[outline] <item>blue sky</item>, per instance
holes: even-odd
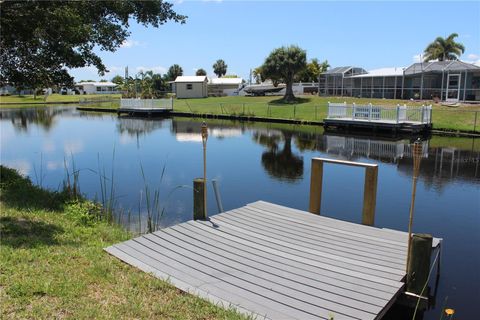
[[[89,67],[70,71],[77,81],[84,79],[110,79],[117,74],[123,75],[125,66],[129,67],[130,76],[141,70],[153,70],[159,73],[165,73],[169,66],[176,63],[182,66],[185,75],[194,75],[197,68],[204,68],[209,76],[213,75],[212,65],[218,59],[224,59],[228,66],[227,74],[236,74],[247,79],[251,68],[259,66],[273,49],[285,45],[296,44],[307,51],[307,58],[327,59],[331,66],[355,65],[370,69],[385,67],[401,67],[409,65],[418,59],[426,45],[438,36],[447,36],[454,32],[459,34],[457,40],[465,45],[466,50],[461,59],[467,61],[480,61],[480,1],[460,2],[421,2],[407,1],[403,2],[381,1],[368,2],[358,1],[344,2],[320,1],[205,1],[172,0],[175,12],[189,16],[186,24],[167,23],[159,28],[148,28],[132,23],[130,29],[131,35],[126,43],[114,53],[100,51],[100,56],[111,72],[103,77],[98,76],[95,68]]]

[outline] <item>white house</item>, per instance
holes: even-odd
[[[208,96],[208,80],[206,76],[178,76],[175,80],[174,85],[175,83],[175,92],[177,98],[202,98]]]
[[[117,84],[116,84],[112,82],[83,82],[75,84],[75,88],[81,93],[79,94],[112,94],[121,93],[117,88]]]
[[[212,78],[209,80],[208,89],[209,95],[218,96],[229,96],[238,95],[240,89],[243,83],[243,78]]]

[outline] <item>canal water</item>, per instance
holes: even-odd
[[[80,191],[89,198],[102,202],[113,200],[120,223],[134,231],[145,230],[148,211],[159,216],[158,224],[163,227],[192,219],[192,179],[203,176],[201,120],[184,118],[150,119],[119,118],[114,114],[99,114],[76,111],[73,106],[29,109],[4,109],[0,111],[1,135],[1,164],[15,168],[41,186],[56,190],[61,188],[69,172],[78,171]],[[308,210],[311,157],[322,157],[379,164],[377,203],[375,226],[407,231],[413,167],[410,139],[325,133],[321,127],[263,123],[244,123],[220,120],[207,120],[209,135],[207,145],[207,174],[209,181],[217,180],[224,209],[229,210],[260,199],[303,210]],[[455,319],[473,319],[478,317],[480,297],[480,139],[433,136],[422,141],[423,152],[418,182],[413,230],[420,233],[430,233],[445,240],[442,255],[442,273],[432,308],[423,314],[423,319],[439,319],[445,307],[456,309]],[[360,168],[326,164],[324,169],[322,215],[357,223],[361,222],[364,171]],[[209,215],[218,213],[213,188],[209,182],[207,203]],[[386,318],[401,319],[406,317],[402,308],[395,308]],[[155,192],[159,194],[158,206],[152,205]],[[149,192],[151,206],[146,205]]]

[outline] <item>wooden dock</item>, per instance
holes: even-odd
[[[117,110],[117,115],[126,114],[132,116],[156,116],[168,114],[173,110],[173,99],[123,99],[123,97],[120,101],[120,106]]]
[[[338,220],[265,202],[259,201],[243,207],[213,216],[207,221],[189,221],[106,248],[107,252],[127,263],[171,283],[180,289],[226,307],[234,307],[240,312],[251,315],[259,319],[351,319],[380,319],[403,291],[407,250],[407,233],[393,230],[377,228]],[[434,238],[432,246],[437,247],[441,240]]]
[[[368,129],[373,131],[380,130],[385,130],[397,132],[409,132],[416,133],[432,129],[432,106],[404,106],[389,107],[373,106],[372,104],[360,106],[354,103],[350,106],[345,103],[328,103],[328,115],[324,122],[324,127],[328,129],[333,127],[338,128]]]

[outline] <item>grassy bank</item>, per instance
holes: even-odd
[[[253,116],[267,118],[290,119],[317,121],[322,121],[327,115],[327,102],[343,102],[360,104],[366,104],[371,103],[375,105],[390,106],[394,106],[398,104],[406,104],[409,106],[419,106],[423,104],[433,104],[433,110],[432,116],[434,129],[471,132],[475,129],[476,132],[480,132],[480,105],[462,105],[454,108],[435,104],[431,101],[416,101],[377,99],[306,96],[299,98],[297,103],[293,104],[284,104],[279,101],[279,97],[247,97],[238,96],[234,97],[212,97],[200,99],[178,99],[174,101],[174,110],[178,112],[185,112],[199,114],[230,115],[240,115]],[[115,104],[106,108],[116,108],[119,106]]]
[[[44,96],[37,96],[35,100],[34,95],[20,95],[4,96],[0,96],[0,107],[11,107],[15,104],[24,105],[32,104],[59,103],[57,104],[66,103],[78,103],[82,99],[97,99],[101,98],[108,99],[119,99],[121,96],[121,94],[112,94],[98,95],[94,94],[86,95],[69,95],[51,94],[45,100]]]
[[[55,318],[86,319],[241,319],[242,317],[231,310],[225,310],[193,296],[184,293],[167,283],[131,267],[108,255],[103,248],[114,243],[128,239],[132,235],[119,228],[97,220],[93,212],[98,209],[94,204],[83,200],[71,201],[66,194],[46,191],[32,185],[30,181],[18,175],[16,171],[0,166],[0,231],[2,237],[0,255],[1,266],[0,283],[1,319],[51,319]]]
[[[428,101],[414,101],[378,99],[326,97],[308,96],[299,99],[298,103],[290,105],[279,103],[278,97],[232,97],[197,99],[179,99],[174,101],[174,110],[181,112],[186,112],[220,114],[248,115],[271,118],[290,119],[313,120],[322,121],[327,115],[327,106],[328,102],[347,102],[348,104],[355,103],[360,105],[371,103],[375,105],[390,106],[395,106],[398,104],[406,104],[409,106],[419,106],[423,104],[432,104],[433,108],[432,117],[434,129],[441,129],[458,131],[472,131],[476,126],[476,131],[480,131],[480,112],[478,113],[475,127],[475,115],[476,111],[480,111],[480,105],[462,105],[455,108],[444,106]]]

